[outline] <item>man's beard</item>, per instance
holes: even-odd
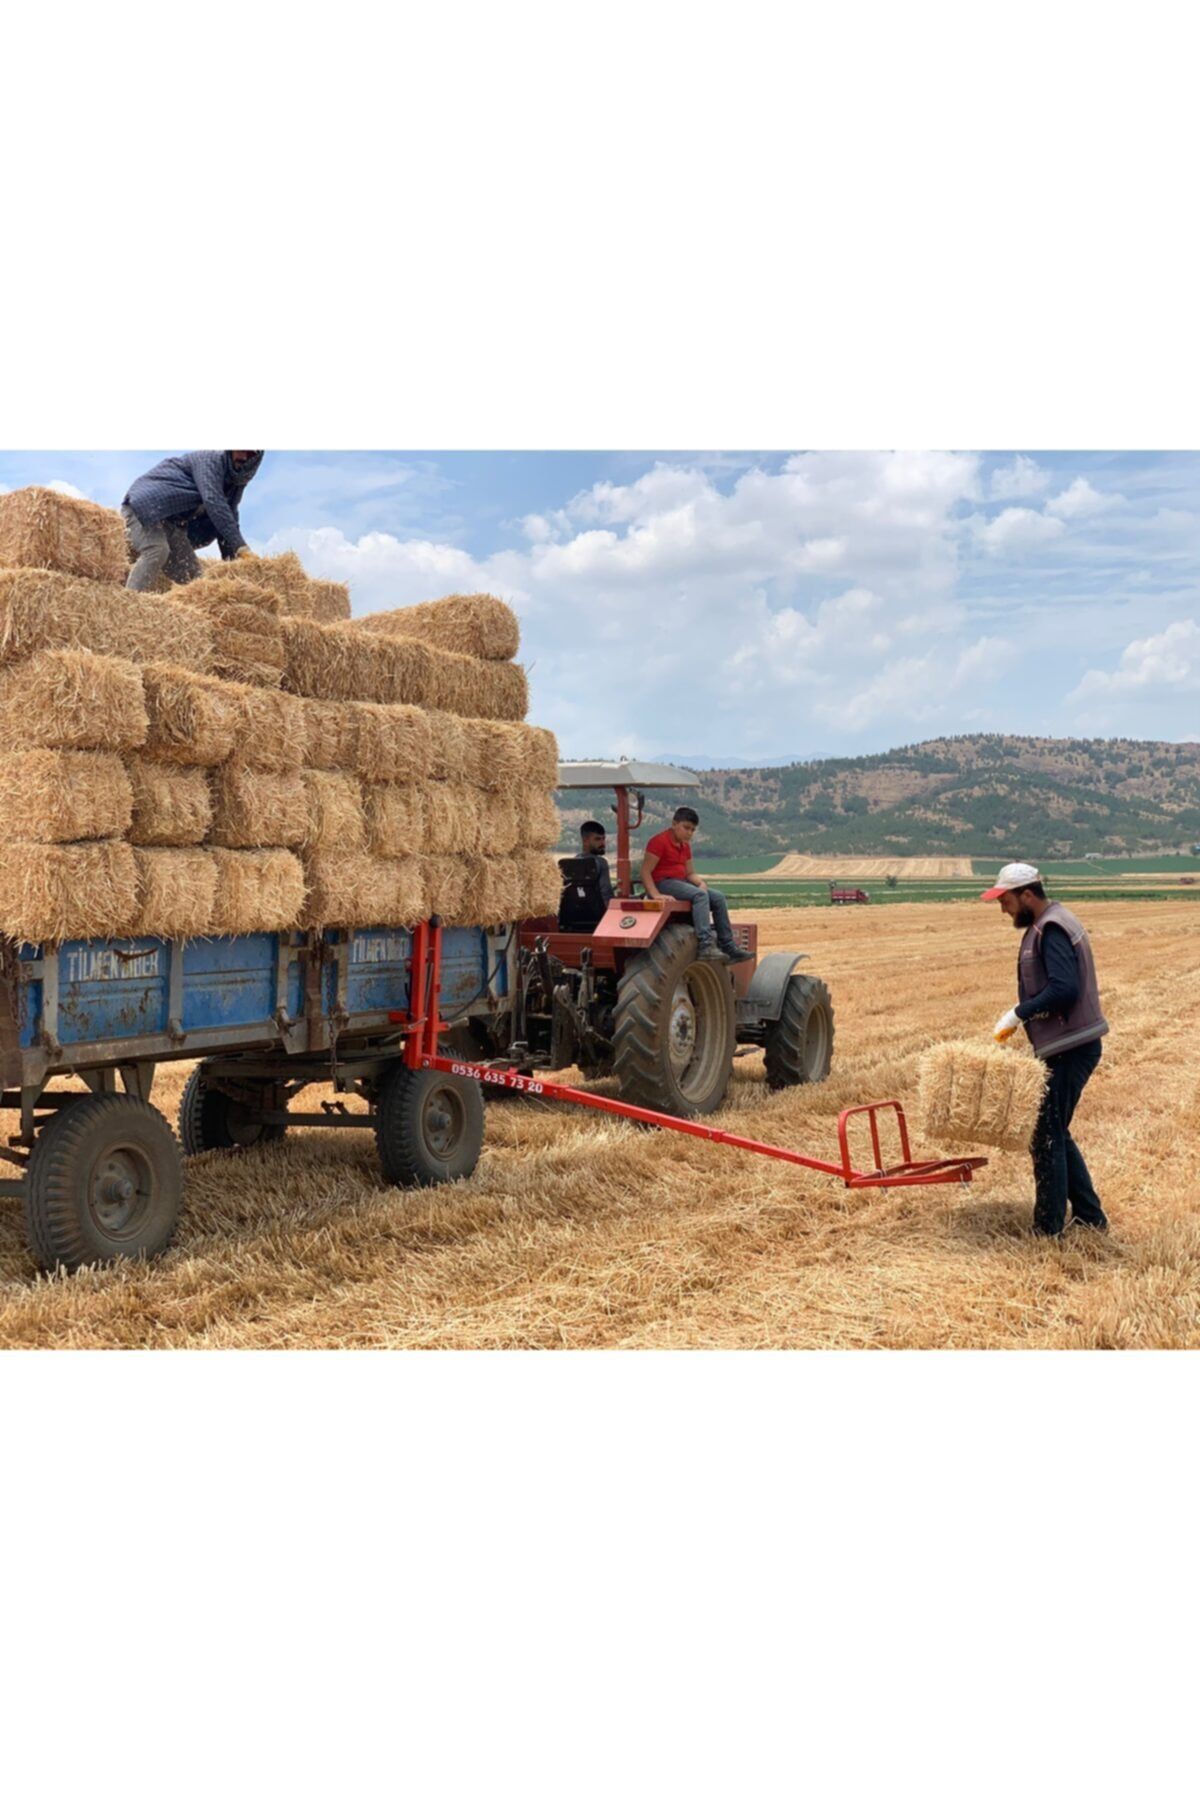
[[[1034,913],[1027,908],[1021,907],[1013,916],[1014,929],[1028,929],[1034,922]]]

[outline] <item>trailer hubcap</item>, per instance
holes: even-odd
[[[88,1207],[96,1224],[110,1238],[131,1235],[139,1229],[153,1194],[153,1175],[149,1161],[135,1146],[118,1146],[108,1150],[93,1167],[87,1190]]]
[[[684,979],[677,990],[671,1005],[669,1025],[669,1054],[672,1067],[678,1075],[688,1067],[695,1053],[697,1033],[697,1019],[695,1006]]]
[[[454,1154],[465,1125],[465,1108],[461,1097],[451,1086],[432,1088],[424,1100],[422,1111],[422,1132],[427,1149],[439,1158],[447,1158]]]

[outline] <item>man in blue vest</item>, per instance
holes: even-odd
[[[127,588],[152,592],[163,574],[173,583],[187,583],[203,573],[195,549],[217,542],[222,558],[229,561],[248,549],[239,524],[239,507],[246,487],[261,466],[263,451],[196,451],[164,459],[132,483],[121,508],[130,545],[136,559],[127,578]]]
[[[980,898],[998,900],[1002,912],[1023,935],[1018,960],[1018,1002],[997,1021],[993,1035],[1004,1043],[1023,1024],[1035,1054],[1047,1064],[1048,1082],[1031,1144],[1036,1188],[1034,1235],[1060,1237],[1066,1227],[1069,1204],[1073,1225],[1106,1231],[1108,1222],[1082,1155],[1070,1134],[1070,1123],[1084,1088],[1101,1059],[1101,1038],[1110,1030],[1101,1009],[1095,966],[1088,935],[1080,920],[1059,902],[1048,900],[1038,869],[1029,863],[1011,863],[1002,868],[996,882]]]

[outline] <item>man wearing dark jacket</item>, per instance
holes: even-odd
[[[241,533],[238,511],[245,488],[261,466],[263,451],[198,451],[164,459],[133,483],[120,509],[136,560],[127,579],[127,587],[140,591],[152,591],[162,573],[175,583],[190,582],[202,573],[194,550],[217,541],[223,558],[229,560],[248,548]]]
[[[993,1030],[997,1041],[1004,1042],[1023,1024],[1035,1054],[1046,1063],[1049,1078],[1031,1144],[1036,1190],[1034,1235],[1060,1237],[1065,1229],[1069,1203],[1073,1224],[1105,1230],[1108,1222],[1082,1155],[1070,1134],[1070,1123],[1084,1087],[1101,1060],[1101,1038],[1110,1030],[1101,1008],[1095,967],[1088,935],[1080,920],[1061,903],[1049,900],[1035,865],[1014,862],[1001,869],[996,884],[980,897],[999,900],[1002,911],[1023,934],[1018,960],[1018,1003],[1001,1017]]]

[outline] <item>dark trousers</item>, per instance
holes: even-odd
[[[1074,1217],[1084,1224],[1101,1225],[1108,1223],[1082,1155],[1069,1130],[1070,1124],[1085,1085],[1101,1060],[1101,1042],[1097,1039],[1045,1059],[1050,1076],[1031,1143],[1036,1187],[1034,1230],[1057,1236],[1065,1227],[1069,1202]]]

